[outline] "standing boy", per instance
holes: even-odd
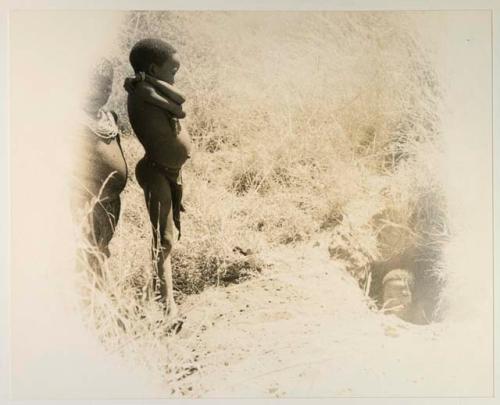
[[[180,238],[180,218],[182,191],[181,168],[189,157],[191,146],[189,136],[180,130],[179,119],[186,117],[181,105],[185,98],[173,87],[174,77],[180,66],[179,59],[175,49],[164,41],[157,39],[144,39],[135,44],[130,53],[130,61],[137,77],[126,81],[125,86],[128,92],[128,115],[133,129],[145,150],[145,155],[136,165],[136,177],[144,193],[153,231],[153,265],[154,269],[153,288],[155,294],[165,306],[167,317],[175,321],[178,314],[173,295],[171,253],[174,242],[174,226],[178,228]]]

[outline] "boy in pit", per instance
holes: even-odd
[[[405,321],[417,324],[425,324],[429,323],[425,313],[416,299],[414,295],[415,287],[415,278],[410,271],[403,269],[393,269],[386,274],[382,281],[382,308],[386,313],[395,315]]]
[[[180,130],[179,119],[186,117],[182,108],[185,98],[173,87],[175,75],[179,68],[180,64],[176,51],[171,45],[159,39],[145,39],[136,43],[130,53],[130,62],[136,74],[135,78],[126,79],[125,88],[128,93],[127,107],[131,126],[145,150],[145,155],[136,165],[136,177],[143,190],[153,232],[153,290],[155,295],[165,306],[167,318],[180,328],[181,323],[178,318],[178,312],[173,295],[171,253],[174,242],[174,225],[178,230],[180,239],[180,217],[182,192],[181,167],[190,156],[191,143],[188,135]]]

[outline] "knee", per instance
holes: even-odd
[[[171,253],[173,246],[173,242],[172,238],[168,237],[162,237],[160,240],[160,247],[165,256]]]
[[[154,246],[157,253],[157,254],[162,256],[163,257],[167,257],[171,252],[173,248],[173,238],[168,235],[159,235],[154,238]]]

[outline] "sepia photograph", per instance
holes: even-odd
[[[9,234],[9,343],[10,389],[12,399],[177,399],[250,398],[254,399],[488,397],[494,396],[493,91],[493,10],[253,10],[162,9],[110,10],[16,9],[9,12],[8,118],[10,227]]]

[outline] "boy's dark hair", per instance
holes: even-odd
[[[176,49],[166,42],[160,39],[152,38],[148,38],[139,41],[134,45],[130,53],[129,60],[135,72],[147,72],[151,64],[161,65],[166,61],[174,54],[176,53]]]
[[[413,274],[409,271],[404,269],[395,269],[388,272],[383,279],[382,283],[385,287],[385,284],[391,281],[397,281],[402,280],[407,282],[411,289],[414,286],[415,282],[415,278]]]

